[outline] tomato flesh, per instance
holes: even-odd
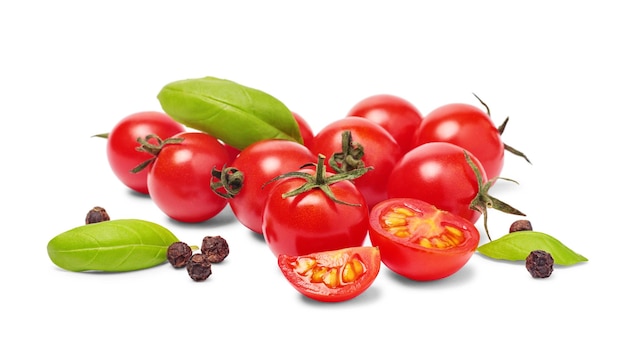
[[[370,228],[369,233],[371,244],[380,248],[382,262],[393,271],[407,278],[420,281],[436,280],[447,277],[455,273],[465,265],[476,249],[480,239],[480,235],[473,223],[468,220],[420,200],[408,198],[394,198],[381,202],[374,207],[370,215]]]
[[[379,248],[370,246],[355,247],[321,252],[301,256],[279,255],[278,262],[281,271],[294,288],[304,295],[315,300],[325,302],[339,302],[349,300],[363,293],[373,282],[379,273],[381,261]]]
[[[440,210],[435,211],[429,219],[424,219],[424,212],[412,210],[403,205],[396,206],[391,206],[388,210],[384,211],[380,218],[380,223],[383,228],[390,233],[400,238],[405,238],[409,241],[426,248],[436,248],[440,249],[451,248],[457,246],[465,240],[463,233],[460,229],[454,226],[443,223],[444,213]]]

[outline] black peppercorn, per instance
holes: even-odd
[[[186,265],[186,268],[190,277],[195,281],[203,281],[207,279],[212,273],[211,268],[211,263],[209,260],[208,256],[202,253],[196,253],[191,256]]]
[[[85,219],[85,223],[88,224],[100,222],[104,221],[108,221],[111,219],[110,218],[108,214],[104,208],[97,206],[96,206],[88,212]]]
[[[192,250],[190,246],[184,242],[179,241],[173,243],[168,247],[167,254],[167,258],[171,265],[177,268],[184,267],[192,255]]]
[[[529,271],[533,278],[546,278],[550,276],[553,270],[554,260],[550,253],[542,250],[537,250],[530,252],[526,259],[526,267],[528,271]]]
[[[229,248],[228,244],[226,240],[220,236],[207,236],[203,238],[201,248],[201,252],[208,256],[210,262],[214,263],[218,263],[224,260],[228,256],[229,252]]]
[[[532,231],[533,229],[530,221],[528,220],[517,220],[511,224],[509,231],[510,233],[518,231]]]

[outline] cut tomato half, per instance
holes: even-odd
[[[278,256],[278,264],[281,271],[294,288],[304,295],[312,299],[323,302],[340,302],[355,298],[369,288],[379,273],[381,262],[379,248],[370,246],[361,246],[315,253],[299,256],[293,256],[282,254]]]
[[[369,219],[369,236],[372,246],[379,247],[382,261],[389,269],[409,279],[421,281],[435,280],[447,277],[455,273],[466,264],[476,249],[480,239],[480,234],[472,222],[421,200],[409,198],[392,198],[381,202],[372,208]]]

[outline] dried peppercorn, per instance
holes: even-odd
[[[227,241],[223,237],[219,236],[205,236],[202,241],[201,250],[202,253],[208,256],[210,262],[214,263],[218,263],[223,261],[227,257],[229,253],[229,247]]]
[[[526,267],[528,271],[529,271],[533,278],[546,278],[550,276],[553,270],[554,261],[552,255],[546,251],[540,250],[535,250],[530,252],[530,253],[526,259]]]
[[[212,273],[211,266],[208,256],[202,253],[197,253],[192,255],[190,259],[187,261],[186,268],[189,275],[194,281],[203,281],[207,279]]]
[[[510,233],[518,231],[532,231],[533,229],[530,221],[528,220],[517,220],[512,223],[509,230]]]
[[[104,221],[109,221],[110,219],[109,215],[108,214],[104,208],[97,206],[93,208],[87,213],[85,220],[85,224],[86,224],[96,223]]]
[[[172,244],[168,247],[167,254],[167,258],[171,265],[177,268],[185,267],[192,255],[192,249],[189,245],[181,241],[179,241]]]

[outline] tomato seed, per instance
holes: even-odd
[[[305,275],[310,271],[313,269],[316,264],[316,260],[309,258],[298,258],[294,264],[294,269],[297,273],[301,275]]]
[[[337,268],[332,268],[324,275],[323,280],[324,284],[329,287],[331,288],[335,288],[340,285],[340,280],[338,270]]]
[[[346,264],[342,272],[342,283],[351,283],[357,280],[364,272],[364,268],[363,264],[359,261],[354,259]]]

